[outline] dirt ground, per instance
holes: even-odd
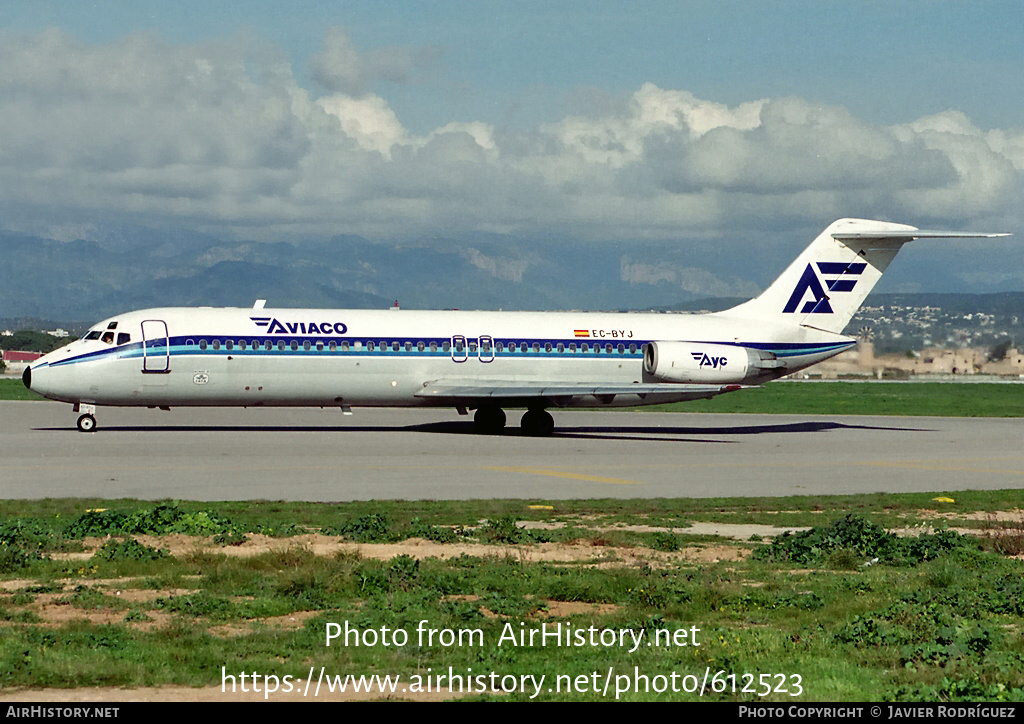
[[[404,554],[418,559],[469,556],[512,556],[524,562],[582,563],[601,568],[668,565],[679,562],[706,563],[741,560],[752,550],[738,545],[696,545],[668,553],[639,547],[596,546],[585,543],[545,543],[529,545],[491,545],[471,543],[441,544],[422,539],[410,539],[397,543],[350,543],[333,536],[310,534],[283,539],[250,533],[243,544],[224,547],[208,539],[184,535],[134,536],[143,545],[164,549],[176,557],[214,553],[238,558],[299,548],[324,557],[347,553],[370,559],[385,560]],[[132,587],[132,579],[92,579],[70,578],[57,581],[64,586],[62,591],[34,595],[32,603],[22,606],[7,605],[11,611],[28,610],[42,622],[34,625],[57,628],[72,621],[86,621],[93,624],[121,624],[145,631],[170,625],[170,613],[148,610],[145,614],[148,620],[125,622],[125,610],[79,608],[68,599],[83,586],[130,603],[147,603],[163,597],[186,595],[197,591],[188,589],[143,590]],[[124,689],[90,688],[1,691],[0,702],[262,701],[263,694],[225,691],[216,686],[203,688],[175,687]],[[547,601],[543,617],[561,617],[582,613],[610,613],[615,606]],[[350,693],[304,698],[300,692],[273,694],[274,701],[357,701],[392,697],[385,693]],[[766,526],[732,526],[716,524],[704,533],[747,539],[754,533],[767,537],[784,530]],[[285,629],[300,628],[320,611],[302,611],[249,623]],[[52,556],[69,561],[87,561],[105,543],[105,538],[85,538],[83,551]],[[26,579],[0,581],[0,601],[37,582]],[[209,628],[210,634],[227,637],[244,634],[250,630],[246,624],[227,624]],[[436,693],[405,693],[396,698],[436,702],[453,697]],[[620,529],[655,531],[664,529],[641,526]],[[699,533],[692,528],[685,528],[685,533]]]
[[[546,543],[526,545],[491,545],[472,543],[439,544],[423,539],[410,539],[397,543],[350,543],[333,536],[310,534],[284,539],[250,533],[243,544],[224,547],[208,539],[184,535],[134,536],[143,545],[164,549],[176,557],[209,554],[243,557],[299,548],[324,557],[347,553],[370,559],[385,560],[404,554],[418,559],[469,556],[512,556],[524,562],[585,564],[600,568],[672,565],[681,562],[704,564],[742,560],[750,554],[751,548],[738,544],[755,535],[767,540],[787,530],[796,531],[804,529],[749,524],[697,523],[676,532],[697,535],[717,535],[737,543],[693,545],[670,553],[639,547],[593,545],[589,543]],[[41,622],[33,625],[56,628],[75,620],[98,624],[121,624],[145,631],[168,626],[172,614],[150,610],[145,611],[146,620],[124,622],[126,611],[77,607],[68,599],[83,586],[130,603],[147,603],[162,597],[179,596],[197,592],[186,588],[155,590],[134,588],[132,579],[93,579],[69,578],[57,582],[64,586],[63,591],[37,594],[29,605],[16,606],[5,601],[15,592],[37,583],[31,579],[0,581],[0,599],[11,611],[30,610]],[[263,693],[223,690],[218,686],[202,688],[174,687],[124,689],[91,688],[0,691],[0,702],[42,702],[263,701]],[[360,701],[393,697],[385,693],[335,693],[315,698],[302,696],[301,692],[273,694],[274,701]],[[549,601],[544,616],[561,617],[582,613],[610,613],[615,606]],[[249,623],[284,629],[301,628],[309,618],[319,615],[320,611],[301,611]],[[86,561],[105,543],[105,538],[86,538],[83,551],[52,556],[71,561]],[[235,623],[209,628],[212,635],[229,637],[249,632],[249,626]],[[438,693],[404,694],[395,698],[437,702],[453,696]],[[648,526],[616,526],[607,530],[649,532],[671,530]],[[999,514],[998,520],[1021,520],[1021,510]],[[522,523],[525,528],[556,527],[560,524]],[[945,515],[932,511],[937,519]]]

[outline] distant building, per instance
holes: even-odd
[[[879,378],[895,375],[970,375],[979,374],[1009,376],[1024,376],[1024,351],[1013,348],[1008,349],[1004,357],[998,361],[988,361],[988,349],[969,348],[949,349],[929,347],[909,355],[887,355],[875,356],[872,342],[860,341],[855,347],[800,374],[802,376],[834,379],[843,376],[869,376]]]
[[[40,358],[43,354],[36,352],[19,351],[9,350],[4,350],[2,358],[6,368],[5,371],[8,374],[21,374],[29,363]]]

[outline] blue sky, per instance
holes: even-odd
[[[532,237],[709,239],[763,230],[804,235],[839,216],[869,216],[925,226],[982,227],[1019,233],[1024,227],[1024,11],[1018,1],[915,2],[277,2],[0,2],[0,225],[59,238],[89,236],[111,222],[175,226],[264,240],[354,233],[380,239],[490,232]],[[1006,282],[1024,287],[1024,272]]]
[[[454,119],[528,123],[572,110],[577,88],[596,89],[612,94],[630,93],[645,82],[688,90],[703,98],[731,104],[758,97],[796,96],[840,105],[878,122],[895,123],[953,108],[964,111],[982,128],[1023,124],[1024,11],[1016,0],[965,2],[922,1],[684,2],[301,2],[262,1],[204,3],[132,2],[46,2],[3,2],[0,28],[20,35],[56,26],[89,43],[106,43],[133,32],[154,32],[174,44],[213,41],[247,33],[266,39],[286,53],[300,80],[328,25],[344,26],[359,49],[395,46],[435,46],[440,52],[434,69],[416,86],[390,90],[389,97],[409,127],[422,131]]]

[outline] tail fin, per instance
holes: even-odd
[[[857,219],[840,219],[830,224],[779,277],[769,288],[756,298],[726,311],[729,316],[793,323],[835,333],[841,333],[904,243],[920,238],[977,237],[1005,236],[1007,234],[979,234],[966,232],[922,231],[912,226],[888,222]]]

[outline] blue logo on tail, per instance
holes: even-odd
[[[850,277],[860,275],[866,267],[866,263],[818,262],[816,264],[821,274],[830,277],[838,277],[820,279],[812,264],[807,265],[784,309],[784,313],[794,313],[809,290],[814,298],[804,303],[800,310],[802,314],[814,313],[831,314],[833,310],[830,304],[829,292],[849,292],[853,290],[858,280]]]

